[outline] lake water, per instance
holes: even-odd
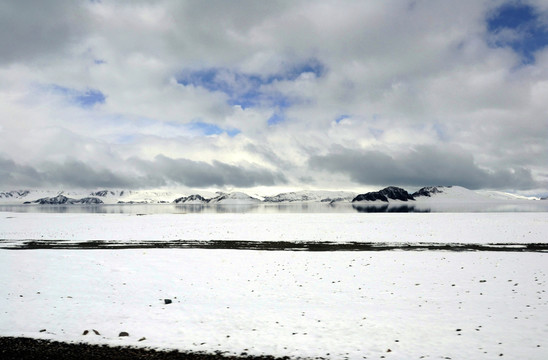
[[[465,203],[442,203],[433,205],[421,203],[398,204],[358,205],[347,203],[328,204],[324,203],[255,204],[251,205],[186,205],[164,204],[112,204],[90,205],[0,205],[0,212],[25,212],[48,213],[91,213],[114,214],[174,214],[197,213],[357,213],[377,213],[382,212],[391,213],[414,212],[458,212],[462,213],[471,212],[548,212],[548,201],[503,201],[505,202]]]

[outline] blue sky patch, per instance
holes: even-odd
[[[350,118],[350,115],[344,114],[339,116],[335,119],[335,121],[338,125],[342,120]]]
[[[204,122],[197,121],[189,124],[188,123],[188,127],[192,130],[201,132],[204,135],[219,135],[225,133],[231,137],[232,137],[237,135],[242,132],[238,129],[224,129],[215,124],[208,123]]]
[[[539,13],[532,6],[519,3],[511,3],[499,7],[495,13],[487,19],[487,30],[494,37],[491,46],[498,47],[510,47],[521,56],[523,64],[530,64],[535,62],[534,54],[536,51],[548,46],[548,31],[547,22],[542,20]]]
[[[278,113],[274,113],[268,120],[267,123],[269,126],[273,126],[284,121],[284,117],[283,114]]]
[[[296,100],[288,97],[280,93],[274,93],[269,89],[264,88],[278,81],[294,81],[300,76],[305,73],[311,73],[318,77],[323,76],[326,71],[325,67],[318,61],[313,59],[293,66],[288,67],[286,71],[280,73],[263,76],[256,74],[249,74],[225,68],[211,68],[194,71],[185,71],[178,76],[177,81],[180,85],[188,86],[190,85],[200,87],[212,92],[220,92],[225,93],[228,97],[227,103],[233,106],[238,105],[243,108],[258,107],[274,107],[280,109],[288,107]]]
[[[106,99],[103,93],[97,90],[91,89],[90,89],[85,92],[77,94],[74,98],[76,102],[77,103],[83,107],[91,107],[96,104],[100,104],[104,103]]]
[[[77,105],[84,108],[88,108],[92,107],[96,104],[100,104],[105,103],[106,98],[104,94],[100,91],[95,89],[87,89],[84,91],[78,91],[78,90],[60,86],[58,85],[51,85],[49,88],[55,92],[65,97]]]

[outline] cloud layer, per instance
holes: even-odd
[[[355,188],[390,185],[415,186],[439,184],[529,192],[545,191],[548,186],[548,42],[548,6],[542,1],[396,1],[370,2],[294,1],[290,2],[222,1],[50,1],[47,6],[24,0],[0,4],[0,112],[0,187],[156,187],[235,188],[274,187],[295,188]]]

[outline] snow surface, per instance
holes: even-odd
[[[2,292],[0,299],[0,334],[7,336],[25,336],[59,340],[233,353],[264,354],[298,357],[322,357],[336,359],[388,358],[397,359],[419,358],[496,359],[501,354],[510,359],[545,359],[547,354],[548,304],[546,296],[548,267],[545,254],[527,253],[337,252],[331,253],[211,250],[108,250],[0,251],[0,281]],[[121,331],[129,332],[130,337],[117,337]],[[166,305],[164,299],[174,301]]]
[[[0,213],[0,238],[7,241],[31,239],[40,240],[103,240],[128,242],[134,240],[244,240],[267,241],[319,241],[342,242],[387,242],[498,243],[546,243],[548,239],[548,213],[372,213],[368,214],[352,213],[308,213],[298,214],[286,213],[272,214],[250,213],[207,213],[134,215],[118,214]]]
[[[546,296],[548,268],[547,253],[414,251],[366,252],[319,252],[181,249],[58,250],[0,250],[0,336],[25,336],[67,341],[241,354],[358,359],[367,358],[407,359],[412,358],[493,359],[546,359],[548,352],[548,300]],[[0,244],[16,244],[26,239],[79,241],[100,240],[128,242],[142,240],[259,240],[367,242],[547,243],[548,213],[334,213],[273,214],[247,213],[155,214],[143,216],[131,214],[81,214],[0,212]],[[129,332],[130,337],[117,337],[121,331]]]

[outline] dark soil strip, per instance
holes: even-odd
[[[390,251],[394,250],[411,251],[450,251],[454,252],[473,251],[530,252],[548,252],[548,243],[528,243],[524,244],[512,243],[490,243],[486,244],[470,243],[398,243],[376,242],[352,242],[344,243],[304,241],[246,241],[212,240],[203,241],[193,240],[147,241],[118,242],[114,241],[98,241],[100,240],[75,242],[64,240],[22,240],[18,241],[8,240],[0,240],[0,249],[24,250],[33,249],[139,249],[162,248],[197,249],[221,249],[244,250],[285,251]]]
[[[192,360],[279,360],[290,358],[277,358],[270,356],[226,356],[219,353],[215,354],[183,352],[175,351],[157,351],[149,349],[125,347],[113,347],[105,345],[94,345],[78,343],[65,343],[53,341],[14,337],[0,337],[0,359],[5,360],[30,360],[41,359],[64,360],[68,359],[87,360],[111,359],[124,360],[138,360],[142,359],[153,360],[173,360],[177,359]]]

